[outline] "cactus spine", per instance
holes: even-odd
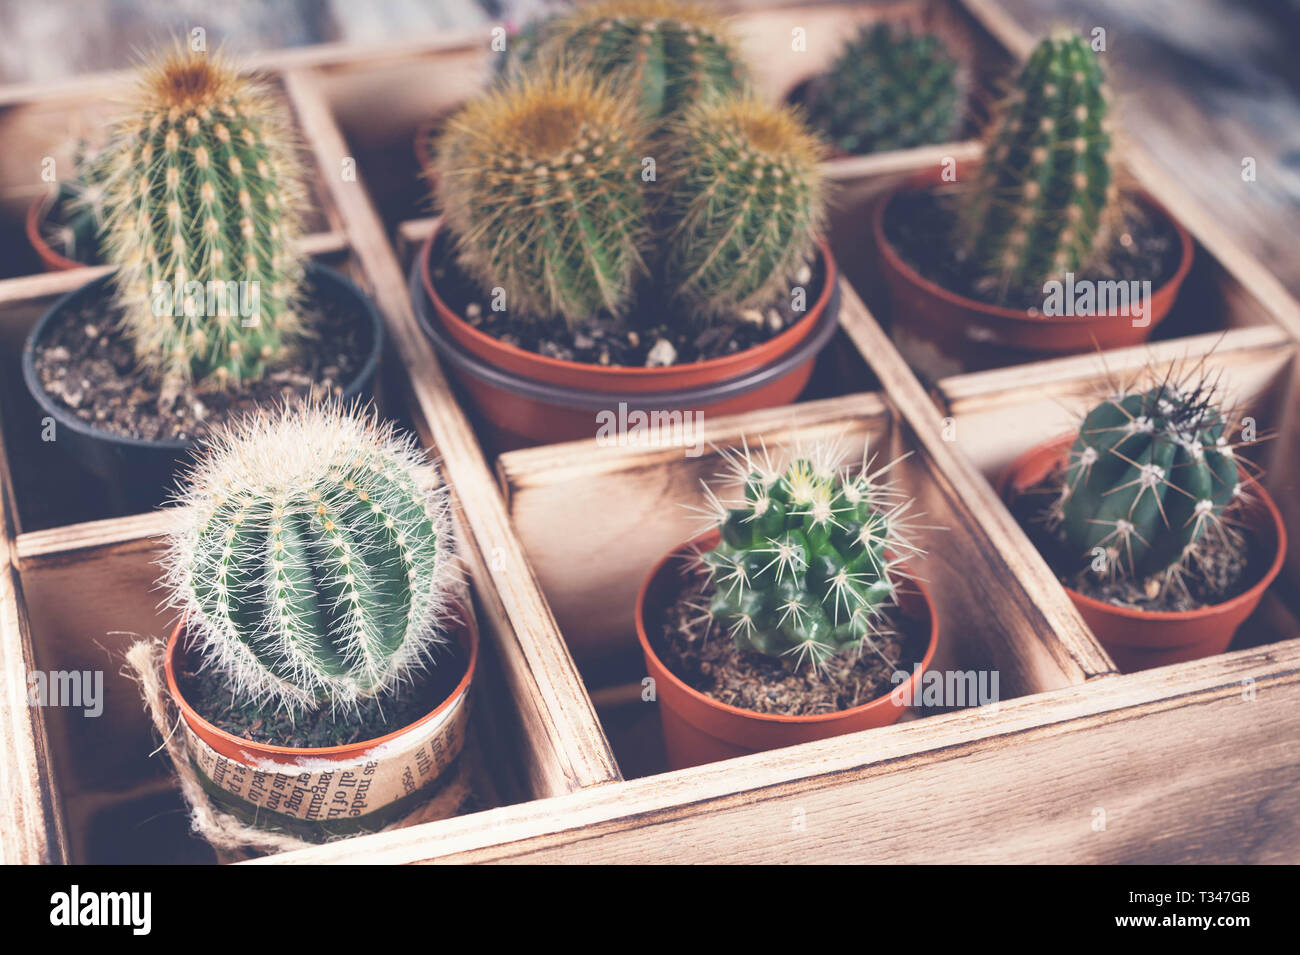
[[[1086,39],[1065,31],[1042,40],[1032,53],[993,127],[977,182],[963,197],[959,242],[981,273],[980,287],[1002,295],[1008,288],[1036,287],[1066,271],[1080,271],[1105,252],[1110,240],[1118,200],[1107,121],[1108,99],[1101,68]]]
[[[331,406],[263,413],[215,437],[184,488],[165,558],[173,606],[188,614],[190,634],[198,636],[205,659],[228,675],[236,694],[289,709],[351,706],[408,678],[442,639],[438,626],[453,573],[449,560],[452,550],[444,489],[425,491],[419,473],[426,463],[413,442],[373,416]]]
[[[902,31],[883,22],[863,27],[812,90],[808,106],[814,124],[824,131],[834,146],[847,153],[858,154],[943,142],[952,138],[961,122],[963,97],[956,63],[936,36]]]
[[[304,198],[282,108],[256,83],[214,54],[194,53],[180,46],[156,59],[143,73],[134,112],[116,128],[105,192],[107,223],[106,254],[118,267],[117,294],[140,361],[160,375],[178,374],[219,388],[260,377],[269,363],[284,357],[301,327],[292,305],[302,269],[293,245]],[[169,287],[175,299],[158,293]]]
[[[1106,399],[1087,414],[1071,449],[1062,497],[1053,510],[1067,543],[1080,560],[1092,562],[1097,547],[1104,552],[1104,574],[1140,580],[1181,567],[1194,557],[1196,546],[1209,531],[1231,534],[1223,513],[1241,497],[1241,476],[1223,414],[1215,405],[1212,392],[1204,383],[1184,387],[1166,380],[1146,390],[1126,390]]]
[[[634,107],[584,71],[523,72],[496,90],[473,101],[448,122],[436,160],[438,197],[448,226],[457,237],[458,264],[485,288],[502,287],[509,311],[525,316],[562,316],[571,323],[591,319],[603,310],[616,316],[626,311],[636,279],[644,272],[641,250],[648,226],[640,187],[641,127]]]
[[[907,513],[912,504],[880,479],[892,464],[872,473],[872,460],[865,454],[857,474],[839,468],[839,449],[820,445],[783,468],[774,467],[765,452],[761,457],[746,450],[730,454],[733,475],[744,488],[742,499],[724,504],[709,489],[710,517],[722,536],[718,545],[701,556],[715,590],[708,612],[725,625],[737,648],[819,665],[834,654],[868,644],[880,630],[883,611],[895,601],[895,579],[903,575],[900,564],[918,551],[908,540]]]
[[[823,221],[822,145],[789,109],[765,104],[752,94],[710,100],[693,107],[673,130],[674,154],[670,159],[662,217],[667,233],[662,244],[665,285],[697,315],[706,317],[731,315],[750,306],[768,304],[776,297],[790,292],[795,274],[812,258]]]

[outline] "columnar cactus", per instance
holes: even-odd
[[[1226,530],[1223,513],[1240,495],[1241,477],[1224,418],[1204,384],[1186,387],[1164,382],[1144,391],[1122,391],[1089,411],[1071,448],[1062,497],[1054,509],[1066,541],[1078,558],[1106,576],[1141,580],[1182,565],[1194,555],[1195,547],[1209,529]]]
[[[982,276],[980,284],[987,292],[1038,286],[1066,271],[1080,271],[1105,252],[1114,231],[1110,228],[1118,207],[1107,114],[1107,92],[1100,64],[1086,40],[1069,32],[1055,34],[1041,41],[1031,55],[993,127],[977,180],[963,196],[960,242]]]
[[[814,124],[823,130],[833,145],[846,153],[860,154],[948,141],[956,132],[963,116],[963,97],[957,64],[937,36],[900,30],[883,22],[863,26],[827,71],[824,78],[814,84],[807,106]]]
[[[216,437],[187,480],[165,558],[173,605],[188,615],[188,627],[208,661],[228,676],[237,695],[286,708],[349,707],[408,678],[442,638],[438,625],[454,571],[445,492],[425,490],[420,473],[426,463],[414,443],[374,417],[333,406],[264,412]]]
[[[834,654],[871,643],[873,634],[880,632],[882,612],[895,601],[895,579],[903,575],[899,565],[917,551],[907,540],[906,512],[912,504],[879,479],[887,467],[872,473],[866,455],[858,474],[838,468],[838,450],[820,446],[781,469],[744,451],[731,457],[735,475],[743,481],[743,499],[723,504],[709,491],[713,517],[722,536],[718,545],[701,556],[715,589],[708,611],[724,624],[737,647],[818,665]]]
[[[161,376],[178,374],[218,388],[261,377],[269,363],[285,356],[301,326],[293,304],[302,268],[293,244],[304,199],[283,110],[260,85],[217,56],[179,47],[159,57],[144,71],[133,112],[116,128],[105,189],[107,257],[118,266],[116,289],[140,361]]]
[[[745,68],[722,19],[700,5],[682,0],[589,0],[555,23],[545,50],[586,64],[596,75],[616,77],[620,85],[628,85],[639,98],[643,114],[657,125],[710,95],[739,89],[745,77]]]
[[[672,132],[673,147],[664,176],[663,278],[667,288],[699,316],[724,316],[790,294],[796,274],[813,256],[824,216],[824,183],[819,167],[824,148],[790,109],[765,104],[752,94],[712,99],[690,109]]]
[[[643,143],[636,108],[583,70],[521,72],[496,90],[473,101],[451,119],[440,141],[436,167],[437,194],[446,223],[457,238],[457,261],[484,289],[503,288],[507,310],[522,317],[562,316],[571,323],[591,319],[603,311],[616,315],[626,311],[635,281],[644,271],[641,248],[648,228],[640,183]]]

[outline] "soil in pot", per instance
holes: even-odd
[[[677,310],[666,301],[657,285],[648,279],[640,284],[633,311],[619,319],[603,314],[570,329],[560,317],[537,318],[491,309],[491,298],[458,267],[453,254],[454,238],[441,230],[431,251],[429,273],[435,288],[449,309],[479,331],[507,344],[548,358],[603,366],[652,367],[689,363],[724,357],[759,345],[779,335],[808,314],[793,311],[789,295],[781,296],[765,308],[748,310],[729,320],[719,320],[706,327],[663,321]],[[818,302],[825,279],[824,264],[819,258],[795,279],[808,290],[806,302]]]
[[[1059,463],[1054,471],[1038,483],[1024,490],[1009,503],[1012,513],[1064,586],[1087,597],[1116,606],[1151,612],[1187,612],[1223,603],[1244,593],[1264,576],[1274,555],[1263,548],[1250,528],[1238,528],[1247,546],[1238,548],[1217,537],[1206,537],[1198,546],[1199,560],[1184,571],[1181,586],[1172,585],[1161,587],[1159,577],[1141,581],[1099,578],[1086,568],[1080,569],[1059,531],[1049,526],[1045,510],[1059,496],[1065,470]]]
[[[888,695],[897,684],[891,679],[896,671],[913,672],[914,665],[922,661],[929,643],[928,623],[894,610],[881,625],[887,632],[875,637],[876,648],[837,655],[819,671],[810,666],[798,667],[794,661],[736,649],[723,624],[703,616],[699,607],[707,605],[714,585],[705,578],[697,581],[681,582],[666,608],[659,633],[650,635],[654,651],[669,671],[694,689],[722,703],[762,713],[790,716],[807,716],[835,712],[859,706]]]
[[[372,348],[373,325],[360,302],[323,295],[308,283],[304,290],[302,310],[315,335],[304,338],[298,354],[268,372],[261,380],[229,391],[200,391],[191,383],[162,384],[138,365],[131,343],[121,330],[120,309],[114,304],[112,283],[107,283],[95,294],[54,316],[35,348],[35,368],[43,390],[80,419],[109,434],[159,441],[189,441],[225,421],[283,401],[340,394],[355,379]]]
[[[212,725],[237,737],[268,745],[308,748],[339,746],[376,739],[415,723],[448,699],[466,673],[467,664],[466,651],[454,641],[441,648],[436,657],[414,682],[401,684],[361,703],[356,712],[320,710],[293,715],[280,711],[269,711],[253,703],[236,699],[228,680],[213,668],[202,666],[198,659],[178,669],[177,685],[192,708]]]
[[[969,261],[960,258],[952,243],[957,213],[950,197],[935,189],[902,190],[891,199],[884,212],[884,233],[902,260],[923,277],[949,291],[988,305],[1036,311],[1042,307],[1044,294],[1041,284],[993,291],[977,287],[979,276]],[[1176,275],[1181,259],[1181,240],[1171,221],[1144,203],[1135,202],[1127,209],[1124,227],[1107,262],[1087,274],[1076,275],[1075,281],[1150,281],[1152,290],[1159,289]]]

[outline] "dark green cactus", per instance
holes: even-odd
[[[1055,511],[1067,543],[1076,556],[1102,574],[1142,580],[1179,565],[1191,557],[1198,541],[1212,528],[1224,529],[1223,512],[1239,497],[1241,480],[1238,463],[1227,435],[1227,423],[1206,386],[1182,387],[1166,382],[1144,391],[1126,392],[1109,398],[1089,412],[1070,451],[1064,491]]]
[[[986,292],[1002,294],[1005,290],[1039,286],[1067,271],[1080,272],[1107,250],[1118,206],[1107,117],[1108,99],[1101,66],[1086,39],[1066,31],[1042,40],[1031,55],[994,124],[976,181],[962,195],[959,242],[980,276],[979,285]]]
[[[76,143],[73,155],[73,177],[61,179],[43,235],[50,246],[66,258],[90,264],[96,261],[105,221],[104,198],[108,168],[106,152],[85,140]]]
[[[937,36],[901,30],[883,22],[864,26],[821,78],[813,83],[807,105],[812,124],[823,131],[831,143],[845,153],[861,154],[949,141],[957,133],[963,117],[963,97],[957,64]]]
[[[284,358],[301,327],[293,305],[301,275],[300,258],[293,247],[305,194],[298,176],[285,111],[260,85],[217,57],[179,47],[157,59],[143,74],[136,109],[117,127],[105,190],[106,256],[117,266],[118,298],[139,359],[160,375],[177,374],[219,387],[259,378],[271,362]],[[183,295],[189,282],[191,289],[203,289],[196,295]],[[171,301],[159,291],[171,287]]]
[[[894,602],[899,566],[915,549],[905,540],[904,513],[910,505],[864,467],[855,477],[837,468],[838,453],[823,447],[779,470],[747,454],[736,455],[732,462],[737,475],[743,477],[744,499],[723,505],[709,492],[722,540],[702,557],[715,588],[709,612],[725,625],[738,648],[820,664],[834,654],[860,646],[881,629],[882,612]]]
[[[662,263],[664,286],[698,317],[727,316],[791,293],[796,274],[813,257],[824,216],[824,182],[819,168],[824,148],[791,110],[767,104],[751,94],[709,100],[692,108],[674,128],[664,183]]]
[[[188,615],[190,633],[197,636],[206,660],[226,674],[237,694],[286,708],[345,707],[394,685],[428,662],[430,649],[443,638],[438,627],[454,572],[444,491],[424,489],[419,472],[427,466],[415,443],[373,417],[333,407],[264,413],[217,437],[189,477],[176,511],[166,561],[173,605]]]

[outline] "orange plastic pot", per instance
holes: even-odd
[[[25,225],[26,234],[29,242],[39,257],[46,271],[60,271],[83,268],[83,264],[59,254],[48,243],[41,232],[51,199],[51,195],[43,194],[36,197],[29,206],[26,214]]]
[[[1287,547],[1286,530],[1279,510],[1263,487],[1247,476],[1251,499],[1241,517],[1260,545],[1275,555],[1261,579],[1243,593],[1227,601],[1191,611],[1160,612],[1113,605],[1064,588],[1082,617],[1122,672],[1132,672],[1200,658],[1225,652],[1242,623],[1256,610],[1266,590],[1282,569]],[[1075,436],[1067,434],[1033,448],[1010,465],[998,486],[1002,497],[1009,502],[1050,475],[1066,458]]]
[[[649,675],[653,678],[660,712],[668,765],[673,770],[893,724],[904,714],[906,700],[918,697],[921,674],[930,666],[937,647],[939,624],[929,592],[917,581],[918,593],[900,594],[900,608],[909,615],[923,619],[929,623],[929,643],[920,665],[888,694],[859,706],[831,713],[801,716],[760,713],[722,703],[686,685],[660,661],[647,636],[647,616],[666,606],[681,583],[690,548],[711,548],[720,539],[716,530],[667,555],[652,570],[639,591],[636,606],[637,633]]]
[[[1187,231],[1153,198],[1143,193],[1142,202],[1169,221],[1179,237],[1180,259],[1174,275],[1152,292],[1142,324],[1135,324],[1134,317],[1113,312],[1095,316],[1055,316],[987,304],[949,290],[924,277],[903,260],[885,234],[885,217],[889,206],[898,194],[932,188],[941,183],[938,171],[911,176],[900,189],[883,196],[874,209],[872,227],[882,275],[891,304],[891,335],[910,363],[922,370],[932,368],[935,374],[981,370],[1041,357],[1134,345],[1146,341],[1172,308],[1193,261],[1193,242]]]

